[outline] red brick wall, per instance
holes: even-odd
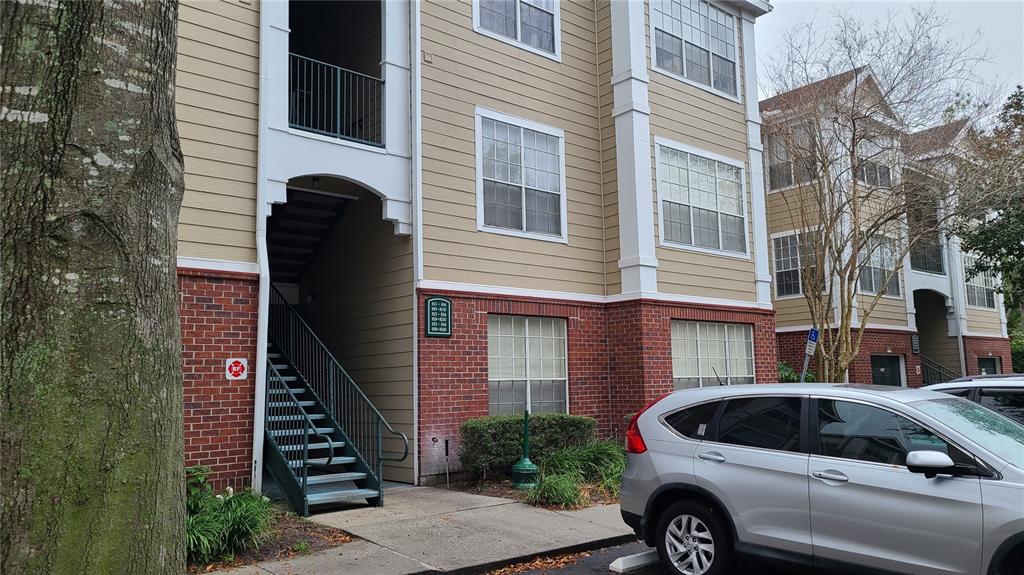
[[[492,313],[559,317],[567,319],[567,334],[570,413],[597,418],[602,436],[617,436],[624,427],[624,418],[661,393],[672,389],[671,343],[670,321],[676,319],[754,323],[756,371],[758,382],[776,382],[775,358],[774,311],[674,304],[645,300],[606,304],[420,290],[418,307],[422,318],[424,297],[441,294],[452,299],[453,334],[451,338],[425,338],[422,324],[419,333],[419,417],[420,475],[427,476],[444,472],[444,439],[449,440],[451,470],[459,469],[459,424],[468,419],[488,414],[487,359],[487,314]]]
[[[1003,373],[1012,373],[1012,362],[1009,338],[964,336],[964,346],[967,375],[980,375],[980,370],[978,364],[978,357],[1000,357],[1001,369]]]
[[[205,465],[211,468],[211,479],[217,487],[248,485],[251,480],[258,303],[258,277],[254,275],[216,272],[180,268],[178,272],[183,369],[185,465]],[[246,379],[229,381],[225,376],[225,360],[230,357],[248,357],[249,375]]]
[[[909,387],[918,387],[922,385],[922,376],[918,371],[920,364],[920,356],[912,353],[911,333],[905,331],[872,329],[865,331],[860,348],[860,352],[850,367],[850,382],[871,384],[872,380],[870,355],[874,353],[899,355],[903,356],[906,370],[906,379]],[[778,333],[776,337],[777,341],[779,359],[786,362],[798,372],[802,366],[807,335],[805,331]],[[814,372],[818,371],[812,359],[809,369]]]

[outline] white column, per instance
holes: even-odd
[[[769,257],[764,175],[763,146],[761,132],[761,119],[759,110],[754,16],[744,12],[742,19],[742,32],[744,51],[744,80],[746,107],[747,142],[750,171],[750,187],[754,242],[755,284],[758,305],[771,305],[771,283],[772,279],[769,269]]]
[[[389,153],[405,157],[411,157],[410,141],[411,93],[410,38],[411,34],[409,5],[405,2],[397,0],[387,0],[382,3],[382,78],[384,82],[384,129],[385,145]]]
[[[648,99],[648,79],[645,47],[646,28],[643,2],[613,1],[611,5],[613,64],[611,81],[613,88],[613,116],[615,121],[620,255],[619,264],[623,293],[652,293],[657,291],[657,262],[655,250],[654,215],[654,199],[652,185],[650,114]]]

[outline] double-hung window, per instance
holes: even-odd
[[[880,144],[870,140],[862,140],[858,146],[858,152],[859,158],[855,175],[858,181],[871,186],[884,187],[890,187],[892,183],[891,168],[884,162],[887,154]]]
[[[775,134],[767,137],[767,146],[769,169],[769,189],[776,190],[810,182],[817,176],[817,163],[813,141],[813,137],[809,128],[803,125],[799,125],[792,128],[792,134]]]
[[[868,242],[861,250],[860,257],[861,272],[860,270],[859,285],[861,290],[866,293],[893,296],[899,296],[901,292],[899,274],[895,272],[897,260],[896,242],[889,238],[881,237]]]
[[[737,72],[736,17],[704,0],[651,0],[650,11],[653,31],[654,63],[656,68],[731,97],[737,97]]]
[[[728,385],[754,383],[754,370],[752,326],[748,324],[717,323],[673,320],[671,326],[673,376],[675,389],[702,387],[706,385]]]
[[[565,239],[565,199],[563,185],[564,163],[564,144],[562,131],[491,112],[482,112],[477,115],[478,175],[478,223],[481,229],[490,231],[511,232],[534,238],[561,241]]]
[[[664,144],[658,144],[658,192],[661,205],[661,238],[664,243],[695,247],[736,254],[747,254],[746,216],[742,182],[743,171],[739,163],[733,164],[680,150]]]
[[[528,49],[558,58],[558,3],[554,0],[475,0],[477,21],[476,26],[478,30],[501,39],[517,43]]]
[[[996,309],[996,298],[995,294],[996,284],[996,280],[994,274],[990,271],[980,271],[967,278],[965,286],[966,290],[967,304],[971,306],[988,308],[992,309]],[[965,255],[963,257],[965,274],[970,273],[969,271],[977,262],[977,257]]]
[[[816,275],[815,256],[808,241],[815,241],[815,235],[795,234],[773,238],[776,293],[778,297],[799,295],[803,293],[804,281],[812,280]]]
[[[488,350],[489,414],[496,415],[521,413],[529,406],[531,413],[567,413],[566,320],[562,318],[532,317],[490,314],[488,318]]]

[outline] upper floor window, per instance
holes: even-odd
[[[899,275],[895,270],[898,257],[896,253],[896,242],[889,238],[882,237],[870,241],[861,249],[860,258],[861,269],[859,280],[860,288],[864,293],[897,296],[901,294]]]
[[[889,167],[880,163],[868,160],[860,162],[856,174],[857,180],[863,183],[874,186],[885,187],[891,186],[891,173]]]
[[[538,239],[565,241],[564,146],[563,131],[489,111],[477,111],[477,151],[478,227],[500,233],[512,233]]]
[[[558,42],[559,30],[558,3],[554,0],[475,0],[476,29],[499,39],[514,42],[532,51],[559,58]]]
[[[702,387],[706,385],[745,384],[755,383],[752,326],[748,324],[717,323],[673,320],[671,324],[672,354],[674,385],[676,389]]]
[[[528,407],[532,413],[566,413],[568,404],[567,394],[566,320],[562,318],[517,316],[490,314],[488,318],[488,354],[489,414],[498,415],[521,413]]]
[[[816,161],[813,145],[813,137],[808,127],[800,125],[793,128],[791,134],[777,134],[767,137],[767,145],[769,172],[769,186],[771,190],[776,190],[810,182],[817,176]]]
[[[972,276],[967,278],[966,283],[966,289],[967,305],[995,309],[996,307],[996,299],[995,294],[996,282],[995,275],[990,271],[979,271]],[[973,256],[963,255],[965,274],[977,263],[977,258]]]
[[[733,164],[659,144],[657,178],[661,212],[661,237],[664,242],[736,254],[747,254],[746,216],[742,182],[743,171],[739,162]]]
[[[650,5],[654,50],[654,65],[661,70],[732,97],[737,97],[737,55],[736,20],[733,15],[703,0],[652,0]]]
[[[795,233],[790,235],[773,238],[776,295],[780,297],[798,295],[802,294],[804,281],[810,279],[803,276],[808,275],[812,278],[816,276],[816,267],[814,263],[814,254],[810,252],[810,244],[804,240],[814,241],[814,237]]]

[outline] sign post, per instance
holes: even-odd
[[[819,337],[819,331],[817,328],[813,328],[808,332],[805,350],[805,356],[799,382],[805,382],[807,372],[810,358],[814,355]]]

